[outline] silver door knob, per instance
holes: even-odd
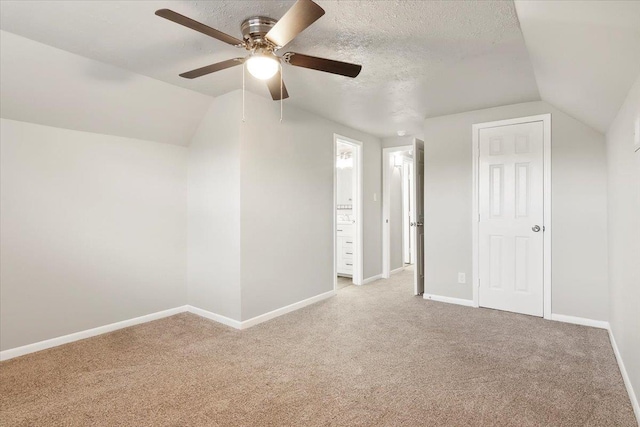
[[[536,225],[532,227],[532,231],[537,232],[539,232],[541,229],[539,225]]]
[[[414,224],[418,227],[422,227],[423,225],[423,223],[421,222],[417,222]]]

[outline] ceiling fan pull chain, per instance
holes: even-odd
[[[245,67],[243,63],[242,70],[243,68],[242,75],[242,121],[244,124],[245,120]]]
[[[281,62],[280,65],[280,96],[281,106],[280,111],[281,115],[280,119],[280,123],[282,123],[283,119],[283,98],[284,100],[283,91],[283,68]]]

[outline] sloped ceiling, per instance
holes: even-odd
[[[421,133],[424,118],[513,103],[539,100],[539,95],[513,3],[501,1],[464,2],[458,1],[318,1],[327,14],[284,49],[363,64],[363,72],[354,80],[286,65],[284,74],[291,98],[285,102],[377,136],[391,136],[401,129],[411,134]],[[280,18],[294,2],[290,1],[2,1],[0,27],[6,31],[86,57],[184,88],[215,96],[241,88],[242,75],[239,67],[194,80],[178,78],[179,73],[243,54],[240,50],[155,16],[154,11],[161,8],[169,8],[238,37],[240,21],[257,14]],[[249,77],[248,89],[267,98],[268,92],[264,86]]]
[[[3,118],[42,124],[57,127],[187,146],[212,101],[211,97],[191,91],[39,43],[4,31],[0,31],[0,111]]]
[[[640,1],[516,1],[516,9],[535,74],[541,98],[601,132],[605,133],[616,115],[633,83],[640,73]]]

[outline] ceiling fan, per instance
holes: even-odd
[[[261,16],[251,17],[243,21],[241,25],[243,41],[168,9],[160,9],[154,13],[159,16],[239,48],[243,48],[251,53],[246,57],[230,59],[180,74],[181,77],[192,79],[225,69],[246,63],[247,69],[254,77],[266,81],[273,100],[287,99],[289,95],[281,79],[281,66],[282,62],[295,66],[312,69],[354,78],[360,73],[362,66],[354,64],[311,56],[293,52],[289,52],[277,57],[276,52],[290,42],[300,33],[324,15],[325,11],[311,0],[298,0],[280,20]]]

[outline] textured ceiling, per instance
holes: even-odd
[[[640,1],[516,1],[516,7],[542,99],[598,130],[604,133],[612,122],[640,71]]]
[[[422,132],[423,118],[428,117],[539,99],[538,90],[512,2],[410,1],[318,1],[327,14],[284,49],[363,64],[363,72],[355,80],[288,66],[283,73],[291,96],[286,102],[378,136],[389,136],[402,129],[414,134]],[[0,27],[4,30],[90,58],[108,63],[156,79],[214,96],[240,88],[242,80],[241,68],[230,69],[197,80],[186,80],[177,76],[181,72],[243,54],[240,50],[155,16],[154,11],[160,8],[169,8],[235,36],[240,37],[239,23],[246,17],[257,14],[280,18],[294,1],[244,1],[194,2],[144,1],[2,1]],[[267,97],[267,89],[248,77],[248,89]]]

